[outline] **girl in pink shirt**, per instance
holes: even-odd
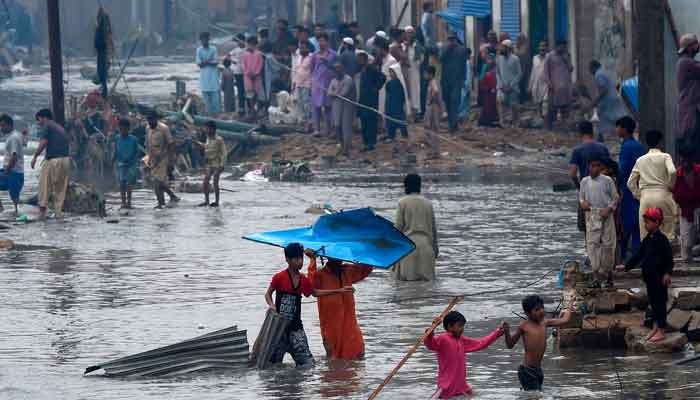
[[[433,331],[425,340],[425,346],[430,350],[436,352],[439,366],[438,377],[439,399],[449,399],[457,396],[472,395],[473,391],[466,381],[466,353],[479,351],[489,346],[504,334],[503,325],[487,336],[479,339],[475,339],[463,336],[466,319],[460,312],[452,311],[444,318],[443,325],[446,332],[442,334],[435,336]]]

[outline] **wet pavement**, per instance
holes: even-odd
[[[0,256],[0,399],[296,399],[364,399],[377,386],[448,303],[450,294],[505,289],[535,280],[564,261],[582,255],[582,236],[576,229],[573,193],[551,193],[551,182],[522,182],[516,179],[483,179],[474,171],[427,184],[423,191],[435,202],[441,243],[437,283],[395,283],[386,271],[377,271],[356,287],[357,315],[365,336],[367,357],[363,361],[330,363],[323,356],[316,307],[309,298],[301,314],[317,364],[312,370],[296,370],[288,357],[284,365],[269,371],[244,370],[167,379],[111,379],[81,376],[86,366],[175,342],[232,325],[247,329],[252,344],[262,323],[266,308],[263,296],[273,274],[284,267],[282,250],[240,239],[247,233],[309,225],[317,218],[303,212],[313,203],[330,203],[337,208],[373,207],[390,219],[402,192],[400,175],[384,180],[355,170],[355,180],[327,174],[309,185],[226,181],[221,186],[236,192],[223,193],[221,209],[199,209],[200,195],[187,194],[177,207],[155,212],[153,195],[145,189],[134,193],[136,210],[113,225],[91,216],[69,216],[64,223],[53,221],[16,226],[2,235],[21,244],[52,246],[34,251],[1,251]],[[542,398],[601,399],[677,399],[700,398],[700,364],[669,368],[669,362],[684,355],[636,356],[619,351],[557,350],[551,345],[544,363],[546,389]],[[490,348],[468,356],[468,380],[481,399],[516,399],[533,397],[519,393],[516,372],[522,356],[522,345],[508,351],[501,339]],[[557,304],[556,273],[531,288],[467,299],[456,308],[468,318],[465,334],[476,337],[488,334],[504,319],[516,326],[522,297],[535,293],[545,296],[550,310]],[[437,364],[434,355],[422,348],[383,391],[380,399],[429,399],[436,389]],[[36,172],[30,172],[26,159],[28,192],[36,190]],[[14,93],[19,88],[2,83],[0,94]],[[33,108],[40,100],[37,94],[21,94],[28,97]],[[119,201],[112,194],[108,201],[114,206]],[[405,299],[435,295],[431,298],[411,301]]]

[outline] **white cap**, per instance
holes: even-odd
[[[415,32],[415,30],[413,26],[409,25],[408,25],[403,28],[405,32],[406,31]]]
[[[513,44],[511,40],[509,39],[505,39],[507,40],[503,40],[501,44],[506,47],[511,48],[513,47]]]
[[[381,31],[377,31],[375,35],[384,39],[387,39],[388,37],[386,33],[387,32]]]
[[[349,45],[352,46],[354,45],[354,41],[353,39],[349,37],[342,38],[344,43]]]

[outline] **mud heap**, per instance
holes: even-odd
[[[571,304],[574,311],[570,323],[558,330],[558,341],[561,348],[581,347],[586,348],[624,348],[635,352],[652,353],[668,353],[684,351],[689,342],[700,343],[700,287],[669,288],[668,314],[668,332],[664,341],[653,343],[645,340],[651,329],[651,322],[647,315],[648,301],[643,282],[639,279],[637,288],[587,289],[588,275],[581,270],[579,263],[572,262],[563,270],[563,304]],[[700,269],[682,268],[674,272],[674,277],[696,275],[700,275]],[[634,271],[630,273],[618,274],[618,280],[628,278],[638,278],[640,273]]]

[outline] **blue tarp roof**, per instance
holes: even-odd
[[[393,223],[380,216],[376,215],[372,209],[366,208],[339,212],[328,215],[321,216],[312,227],[261,233],[245,236],[244,239],[266,244],[282,247],[294,242],[300,243],[306,248],[311,248],[320,256],[369,265],[375,267],[386,269],[392,266],[415,249],[415,244],[407,237],[394,227]]]
[[[457,34],[460,39],[464,39],[464,29],[465,31],[464,18],[467,16],[472,16],[482,18],[491,15],[491,0],[449,0],[447,8],[436,13],[436,15],[446,21],[450,30],[451,31]]]

